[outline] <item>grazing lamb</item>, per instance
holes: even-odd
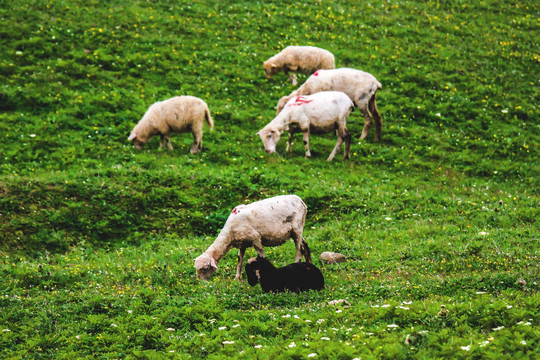
[[[205,119],[212,130],[214,125],[207,104],[201,99],[191,96],[177,96],[151,105],[137,125],[132,130],[128,140],[133,142],[135,146],[139,149],[154,135],[159,134],[161,138],[160,148],[164,148],[164,140],[166,140],[168,149],[172,151],[172,145],[170,139],[170,132],[182,132],[191,131],[193,135],[194,141],[190,151],[193,155],[202,149],[203,124]]]
[[[245,269],[249,285],[254,286],[260,282],[263,292],[281,292],[288,291],[297,292],[311,290],[322,290],[324,287],[324,278],[319,268],[310,263],[304,262],[298,262],[279,268],[274,267],[266,258],[258,256],[256,259],[250,259],[246,264]]]
[[[287,102],[295,96],[302,95],[308,95],[323,91],[341,91],[348,95],[355,104],[361,111],[365,119],[364,127],[361,135],[361,139],[366,138],[372,125],[372,117],[375,121],[376,133],[374,141],[376,142],[380,140],[382,129],[382,120],[376,106],[376,91],[382,87],[375,77],[368,73],[359,70],[348,68],[338,68],[340,69],[323,70],[319,70],[309,77],[303,85],[289,95],[281,98],[278,103],[277,108],[277,113],[279,114]]]
[[[279,71],[283,71],[287,74],[293,85],[297,86],[296,73],[299,72],[307,74],[311,74],[317,70],[322,69],[335,69],[334,55],[328,51],[323,49],[311,46],[289,46],[263,63],[266,77],[269,79]]]
[[[245,252],[248,247],[253,246],[259,256],[264,257],[263,246],[280,246],[290,238],[294,240],[296,247],[296,262],[300,261],[303,255],[306,261],[311,262],[310,251],[308,246],[302,236],[307,209],[301,198],[295,195],[281,195],[244,205],[238,205],[233,209],[226,222],[213,244],[201,255],[195,259],[194,265],[196,269],[197,277],[202,280],[208,280],[217,270],[219,261],[230,249],[234,247],[239,249],[236,279],[241,280],[242,265]]]
[[[346,127],[347,119],[354,105],[350,98],[344,92],[334,91],[327,91],[305,96],[297,96],[290,98],[285,107],[276,117],[261,130],[257,133],[260,137],[264,144],[267,152],[271,153],[275,152],[276,145],[281,135],[285,131],[289,131],[289,135],[287,151],[291,151],[293,134],[296,132],[302,132],[306,153],[306,159],[311,156],[309,148],[309,133],[320,134],[336,130],[338,138],[336,145],[327,160],[331,161],[334,157],[342,144],[345,140],[345,152],[344,159],[349,158],[350,144],[351,137]]]

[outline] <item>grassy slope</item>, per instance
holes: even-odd
[[[4,328],[0,342],[11,356],[149,356],[152,351],[191,354],[195,357],[220,355],[290,357],[318,353],[320,358],[367,356],[500,356],[505,353],[522,356],[538,353],[538,203],[539,88],[538,83],[538,5],[532,2],[509,3],[501,14],[498,1],[450,2],[293,3],[216,3],[123,2],[35,1],[0,7],[0,229],[1,268],[10,276],[2,278],[0,327]],[[288,44],[318,45],[335,53],[338,65],[358,68],[374,74],[383,85],[377,102],[385,123],[381,143],[357,140],[364,120],[354,111],[348,124],[354,140],[351,161],[324,161],[335,143],[335,136],[311,137],[312,160],[305,160],[299,142],[288,155],[282,140],[278,156],[265,154],[255,132],[274,117],[276,100],[293,90],[282,74],[269,81],[263,77],[261,62]],[[305,296],[260,294],[260,289],[233,282],[235,251],[223,258],[218,274],[208,284],[195,281],[192,260],[212,242],[233,205],[283,193],[297,193],[309,206],[305,235],[315,255],[327,250],[344,252],[351,260],[340,266],[322,265],[328,285],[324,292]],[[136,151],[126,141],[130,130],[150,104],[181,93],[202,97],[209,105],[216,124],[215,132],[205,131],[203,153],[189,156],[190,135],[173,136],[174,152],[157,151],[158,139],[153,139],[144,151]],[[273,261],[282,265],[292,260],[292,244],[267,252]],[[351,307],[328,307],[328,300],[347,298]],[[438,314],[441,304],[446,304],[449,315]]]

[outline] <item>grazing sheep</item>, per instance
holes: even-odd
[[[242,265],[245,252],[248,247],[253,246],[259,256],[264,257],[263,246],[280,246],[290,238],[294,240],[296,247],[296,262],[300,261],[303,255],[306,261],[311,262],[310,251],[308,246],[302,236],[307,209],[301,198],[295,195],[281,195],[244,205],[238,205],[233,209],[226,222],[213,244],[201,255],[195,259],[194,265],[196,269],[197,277],[202,280],[208,280],[217,270],[219,261],[230,249],[234,247],[239,249],[236,279],[241,280]]]
[[[191,131],[193,135],[194,141],[190,151],[193,155],[202,149],[203,123],[205,119],[212,130],[214,125],[207,104],[201,99],[191,96],[177,96],[151,105],[137,125],[132,130],[128,140],[133,142],[135,146],[139,149],[154,135],[159,134],[161,138],[160,148],[164,148],[164,140],[166,140],[168,149],[172,151],[172,145],[170,141],[170,132],[184,132]]]
[[[302,132],[307,159],[311,156],[309,148],[309,133],[320,134],[336,130],[338,138],[336,145],[327,160],[331,161],[334,157],[342,144],[345,140],[345,150],[344,159],[349,159],[350,143],[351,137],[346,127],[347,119],[354,105],[350,98],[344,92],[332,91],[326,91],[311,95],[291,97],[284,109],[269,123],[261,130],[257,133],[260,137],[264,144],[267,152],[271,153],[275,152],[276,145],[281,135],[285,131],[289,131],[289,138],[287,147],[287,151],[291,151],[293,134],[296,132]]]
[[[335,69],[334,59],[334,55],[328,51],[323,49],[311,46],[289,46],[263,63],[266,77],[269,79],[279,71],[283,71],[287,74],[293,85],[297,86],[296,73],[299,72],[307,74],[311,74],[317,70],[322,69]]]
[[[277,113],[279,114],[287,102],[295,96],[302,95],[308,95],[323,91],[341,91],[348,95],[355,104],[361,111],[365,119],[364,127],[360,139],[366,138],[372,125],[372,117],[375,121],[376,133],[374,141],[379,141],[382,133],[382,120],[376,106],[376,91],[382,87],[375,77],[368,73],[359,70],[348,68],[338,68],[340,69],[323,70],[319,70],[309,77],[303,85],[289,95],[281,98],[278,103],[277,108]]]
[[[266,258],[258,256],[256,259],[250,259],[246,264],[245,269],[249,285],[254,286],[260,282],[263,292],[281,292],[288,291],[297,292],[311,290],[322,290],[324,287],[324,278],[320,270],[315,265],[305,262],[298,262],[279,268],[274,267]]]

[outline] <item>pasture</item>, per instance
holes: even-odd
[[[80,358],[277,359],[538,358],[540,353],[539,226],[540,209],[539,4],[535,1],[498,2],[493,0],[451,1],[312,1],[308,2],[254,1],[162,1],[0,0],[0,347],[3,359]],[[295,136],[292,153],[286,153],[286,135],[281,138],[275,154],[267,154],[257,132],[274,118],[277,100],[295,90],[283,72],[266,80],[261,63],[288,45],[314,45],[333,52],[337,67],[353,67],[373,74],[382,84],[376,103],[383,120],[382,141],[374,142],[375,129],[361,142],[364,119],[359,111],[352,111],[347,126],[352,136],[351,159],[344,162],[342,148],[332,163],[325,161],[337,141],[334,133],[310,137],[311,158],[306,160],[300,133]],[[282,194],[300,195],[308,207],[304,236],[327,285],[321,292],[271,294],[234,280],[237,250],[233,249],[220,261],[217,273],[207,282],[197,280],[192,262],[213,242],[234,206]],[[216,125],[212,133],[205,125],[202,152],[191,156],[192,136],[187,133],[170,136],[174,150],[159,149],[159,135],[138,151],[126,138],[151,104],[178,95],[194,95],[206,101]],[[276,267],[294,261],[293,242],[264,251]],[[327,265],[317,259],[323,251],[343,252],[348,262]],[[299,85],[308,77],[298,74]]]

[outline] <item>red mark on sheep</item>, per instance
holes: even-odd
[[[297,106],[309,103],[310,103],[314,100],[309,100],[302,96],[297,96],[294,102],[290,103],[289,106]]]
[[[320,72],[320,70],[318,70],[312,75],[315,76],[319,76]]]
[[[241,211],[239,210],[236,208],[235,207],[232,211],[232,214],[237,214]]]

